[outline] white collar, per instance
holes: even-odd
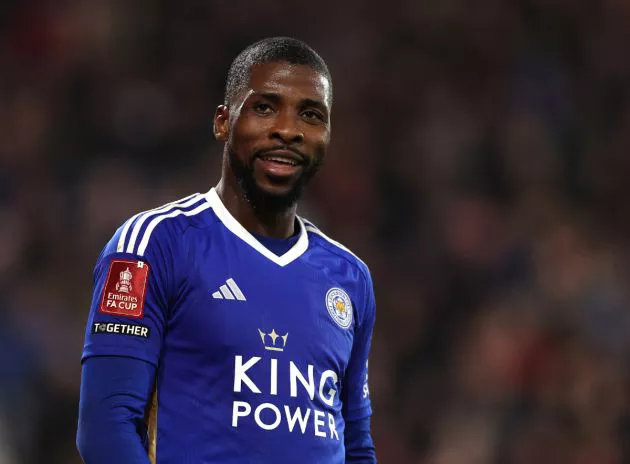
[[[283,267],[300,257],[308,248],[308,234],[305,226],[301,218],[296,216],[300,228],[299,237],[295,244],[285,253],[281,256],[277,256],[262,244],[234,218],[224,205],[214,187],[206,193],[206,198],[216,215],[226,228],[261,254],[278,265]]]

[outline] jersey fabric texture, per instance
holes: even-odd
[[[375,316],[375,304],[371,277],[365,264],[344,247],[327,237],[312,224],[298,217],[299,232],[292,248],[278,256],[242,227],[223,205],[215,189],[133,216],[118,230],[100,254],[94,272],[94,294],[87,325],[83,359],[93,356],[125,356],[143,360],[157,367],[154,419],[150,425],[151,454],[157,463],[344,463],[344,422],[368,418],[372,413],[367,382],[368,356]]]

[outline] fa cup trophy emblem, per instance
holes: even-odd
[[[120,273],[120,277],[119,281],[116,285],[116,290],[123,293],[129,293],[132,289],[131,281],[133,276],[128,267],[128,268]]]

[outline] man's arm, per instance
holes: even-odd
[[[85,464],[149,464],[146,446],[147,440],[145,418],[145,412],[155,384],[155,366],[142,360],[127,357],[109,356],[97,356],[86,359],[83,364],[77,437],[77,447]]]
[[[140,215],[133,218],[117,231],[102,251],[95,266],[93,296],[87,323],[82,358],[82,375],[77,444],[81,455],[87,464],[114,463],[148,463],[146,440],[145,411],[155,385],[155,379],[167,318],[169,299],[177,285],[173,277],[176,266],[168,230],[157,228],[153,231],[152,239],[141,253],[130,241],[135,235],[134,218],[139,222],[144,216]],[[144,236],[138,232],[136,242]]]
[[[370,430],[370,417],[354,421],[348,421],[346,424],[345,437],[346,463],[376,463],[376,458],[375,449]]]
[[[346,463],[376,463],[376,453],[370,430],[370,419],[372,411],[368,385],[368,361],[375,318],[376,309],[373,288],[371,278],[368,271],[366,278],[364,294],[364,310],[356,312],[355,331],[351,355],[346,373],[342,395],[343,406],[342,411],[346,425],[345,436]]]

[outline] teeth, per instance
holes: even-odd
[[[296,166],[298,164],[293,160],[287,159],[287,158],[271,156],[265,156],[264,159],[267,160],[277,162],[283,164],[287,164],[292,166]]]

